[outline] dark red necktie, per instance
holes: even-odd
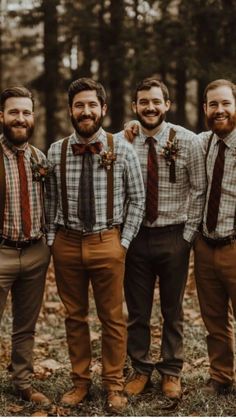
[[[208,205],[206,221],[206,225],[209,233],[215,230],[216,228],[218,216],[219,208],[221,193],[221,188],[224,169],[225,153],[226,145],[223,140],[219,140],[218,143],[219,147],[217,156],[215,162],[212,179],[211,187],[208,201]]]
[[[79,186],[78,203],[78,213],[79,219],[83,222],[84,228],[88,232],[92,231],[96,221],[95,198],[94,194],[93,177],[93,154],[97,154],[101,151],[102,147],[102,142],[96,142],[89,144],[72,144],[72,148],[74,155],[83,155],[82,167]]]
[[[156,140],[152,137],[146,138],[146,142],[149,146],[148,155],[148,160],[147,181],[146,204],[146,218],[151,224],[157,219],[158,213],[158,169],[157,154],[156,150],[155,145]]]
[[[79,143],[73,144],[71,145],[73,152],[74,155],[80,155],[86,153],[84,152],[88,152],[94,154],[99,154],[102,149],[102,145],[103,146],[102,142],[94,142],[96,143],[86,144]]]
[[[30,206],[28,188],[27,174],[26,173],[24,161],[24,151],[22,150],[18,150],[17,153],[17,160],[19,176],[20,186],[20,194],[21,212],[22,226],[24,235],[26,238],[30,238],[31,228],[31,221]]]

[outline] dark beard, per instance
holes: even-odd
[[[86,118],[85,117],[81,117],[76,119],[72,114],[71,117],[71,121],[73,126],[75,130],[81,137],[85,138],[89,138],[98,131],[102,124],[103,118],[102,114],[97,120],[94,118],[90,117],[94,122],[90,127],[82,128],[79,126],[79,122]]]
[[[166,113],[160,114],[159,117],[158,121],[154,123],[147,123],[143,118],[141,114],[137,112],[136,114],[138,119],[142,126],[148,130],[152,130],[156,128],[161,125],[161,124],[165,119],[166,117]]]
[[[206,115],[205,117],[205,122],[207,129],[211,130],[220,137],[224,138],[225,137],[233,131],[236,126],[236,112],[235,115],[233,117],[229,115],[228,114],[228,118],[227,125],[221,128],[219,125],[219,127],[215,126],[215,117],[206,118],[208,117]]]
[[[26,133],[23,135],[19,136],[15,135],[12,129],[12,127],[3,123],[2,127],[3,133],[7,140],[11,143],[16,146],[21,145],[27,142],[32,136],[34,129],[34,125],[24,127],[26,128]]]

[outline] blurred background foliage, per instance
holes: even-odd
[[[51,142],[66,135],[72,131],[67,108],[67,89],[70,82],[78,77],[87,76],[102,82],[107,90],[109,111],[103,125],[112,132],[121,130],[125,121],[132,117],[131,107],[132,93],[137,82],[146,76],[156,76],[166,82],[169,87],[173,104],[168,119],[198,132],[204,129],[202,109],[202,98],[204,88],[208,82],[216,78],[229,78],[235,82],[236,48],[236,0],[70,0],[0,0],[1,17],[0,22],[0,86],[1,90],[10,85],[25,85],[34,91],[36,98],[36,125],[34,143],[43,149],[47,149]]]

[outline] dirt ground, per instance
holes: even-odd
[[[40,409],[31,403],[20,402],[14,395],[10,380],[10,374],[7,370],[10,360],[11,306],[9,298],[2,322],[1,332],[0,355],[0,416],[57,416],[61,417],[74,416],[109,416],[106,410],[105,395],[102,389],[100,379],[101,366],[100,325],[97,318],[91,291],[91,303],[89,319],[91,330],[91,337],[93,352],[93,359],[91,367],[93,383],[89,400],[73,409],[63,408],[59,402],[61,395],[71,387],[70,374],[70,364],[67,351],[64,323],[64,309],[58,297],[52,264],[48,272],[44,301],[38,322],[34,353],[35,355],[33,384],[51,398],[54,403],[47,409]],[[205,339],[205,331],[200,315],[193,275],[193,261],[191,260],[189,275],[184,301],[185,324],[184,328],[185,350],[185,361],[182,378],[183,390],[183,396],[180,402],[174,403],[162,396],[160,388],[160,378],[156,370],[152,377],[152,385],[145,394],[137,397],[130,398],[128,406],[123,415],[125,416],[235,416],[236,410],[235,393],[227,396],[213,397],[206,397],[202,394],[201,389],[208,377],[208,360]],[[162,319],[160,315],[158,281],[157,282],[153,307],[152,324],[152,353],[154,360],[159,358]],[[130,372],[129,360],[127,360],[126,373]]]

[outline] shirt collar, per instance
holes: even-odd
[[[222,139],[216,134],[214,134],[213,140],[214,142],[215,147],[219,140],[223,140],[228,148],[236,148],[236,128],[231,132],[223,139]]]
[[[2,135],[0,139],[3,149],[3,151],[7,158],[10,159],[14,158],[16,155],[18,148],[12,144]],[[30,148],[28,142],[21,148],[21,149],[25,151],[25,158],[28,160],[30,160],[31,154]]]
[[[88,144],[90,144],[99,141],[104,142],[103,139],[105,132],[101,126],[98,131],[90,138]],[[78,142],[77,143],[83,144],[87,143],[75,130],[74,133],[72,135],[72,142],[74,143]]]
[[[165,121],[163,121],[161,130],[157,132],[157,133],[152,136],[157,142],[160,141],[161,138],[168,125]],[[142,143],[144,144],[147,138],[151,136],[146,134],[141,130],[140,129],[140,134],[139,136]]]

